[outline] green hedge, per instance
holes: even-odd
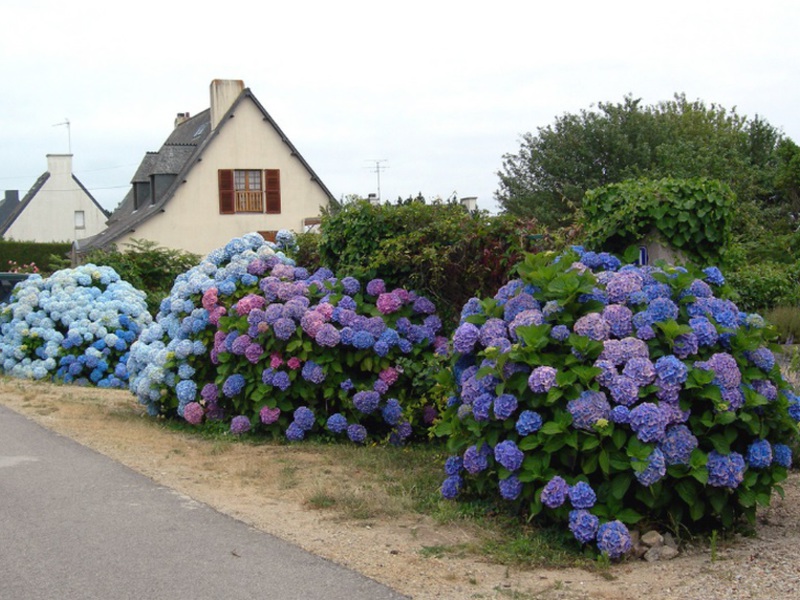
[[[50,273],[58,269],[59,265],[51,265],[51,256],[63,257],[67,260],[72,247],[72,243],[66,242],[42,243],[27,241],[14,241],[0,240],[0,271],[4,272],[13,269],[12,261],[20,265],[35,264],[41,273]]]

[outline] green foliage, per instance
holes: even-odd
[[[157,314],[161,300],[168,296],[177,276],[185,272],[199,261],[199,256],[183,251],[159,247],[156,242],[145,240],[132,240],[122,252],[115,247],[106,250],[93,250],[84,257],[84,262],[112,267],[124,281],[128,281],[135,288],[145,292],[149,312],[153,315]]]
[[[499,493],[525,516],[566,523],[576,502],[546,503],[542,497],[547,484],[560,475],[572,489],[581,481],[589,484],[597,496],[589,510],[601,523],[617,520],[628,525],[656,523],[666,527],[698,529],[735,526],[741,516],[753,521],[757,506],[768,506],[772,490],[779,492],[787,470],[770,456],[767,466],[751,463],[750,448],[758,442],[790,445],[799,432],[788,408],[798,403],[777,364],[766,359],[776,333],[754,314],[740,319],[739,311],[723,298],[705,298],[712,289],[702,281],[706,275],[694,267],[626,268],[617,273],[593,271],[573,266],[584,255],[528,255],[518,269],[522,280],[509,283],[496,297],[483,300],[455,332],[452,380],[456,397],[435,428],[436,434],[445,438],[454,457],[463,457],[463,470],[450,474],[442,488],[446,497],[491,498]],[[713,339],[687,351],[685,344],[691,318],[704,314],[715,331]],[[633,398],[622,386],[622,379],[636,379],[636,372],[627,370],[633,358],[647,358],[652,374],[635,382]],[[642,280],[656,285],[672,299],[666,312],[666,296],[641,304]],[[679,423],[686,426],[696,448],[683,437],[669,450],[665,440]],[[744,459],[742,469],[721,478],[717,454],[724,460]],[[538,426],[525,425],[522,416],[526,410],[541,417]],[[588,297],[613,295],[616,309]],[[673,456],[658,468],[658,454]],[[539,309],[530,308],[530,296],[538,302]],[[684,448],[684,458],[677,458],[676,447]],[[732,381],[723,389],[722,374]]]
[[[320,234],[311,232],[296,234],[297,249],[289,254],[296,261],[298,265],[302,265],[312,273],[322,266],[319,253]]]
[[[505,155],[496,199],[511,214],[535,218],[548,225],[570,222],[588,190],[631,179],[689,178],[702,177],[719,180],[730,185],[739,201],[742,229],[746,231],[747,215],[765,203],[782,206],[780,212],[785,215],[788,203],[797,201],[798,180],[792,165],[799,161],[797,147],[783,137],[779,131],[761,118],[749,119],[715,104],[707,105],[699,100],[690,103],[684,95],[676,95],[673,100],[649,106],[642,105],[641,100],[628,96],[620,103],[600,102],[595,109],[557,117],[553,124],[523,135],[519,152]]]
[[[800,341],[800,307],[796,306],[777,306],[765,314],[766,318],[771,324],[775,326],[779,342],[785,344],[791,344],[796,341]]]
[[[729,274],[727,278],[734,291],[734,299],[739,307],[745,310],[766,310],[779,305],[795,305],[800,304],[800,264],[787,265],[769,261],[752,264],[737,264]]]
[[[338,273],[365,279],[382,278],[389,288],[407,287],[427,296],[435,302],[448,330],[457,316],[457,310],[470,296],[492,294],[505,282],[524,251],[555,247],[563,244],[558,233],[551,235],[534,221],[505,216],[493,217],[478,211],[468,212],[457,203],[441,203],[427,204],[422,199],[412,199],[400,205],[373,205],[365,201],[354,201],[346,204],[336,214],[324,216],[319,244],[319,256],[322,263]]]
[[[38,268],[41,274],[46,275],[69,265],[68,256],[72,247],[71,243],[43,243],[19,241],[9,241],[0,239],[0,270],[9,270],[8,266],[10,261],[20,264],[29,264],[34,263]]]
[[[723,258],[730,240],[733,209],[733,196],[729,186],[714,180],[697,178],[689,179],[632,180],[611,184],[587,191],[583,203],[583,217],[587,244],[594,247],[607,247],[614,251],[620,251],[654,230],[658,231],[670,244],[700,264],[716,263]]]

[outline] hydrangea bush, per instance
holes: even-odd
[[[128,385],[127,361],[131,345],[144,327],[153,320],[147,310],[144,293],[134,288],[109,267],[86,264],[73,269],[60,270],[45,279],[36,273],[16,286],[8,303],[0,313],[0,365],[6,374],[38,380],[52,378],[69,383],[95,384],[101,387],[123,388]]]
[[[462,495],[499,496],[534,516],[565,523],[580,544],[593,544],[614,559],[631,549],[628,527],[644,520],[674,527],[732,526],[741,515],[753,520],[757,505],[767,505],[792,463],[790,444],[797,438],[800,404],[780,373],[769,344],[775,335],[759,315],[742,313],[725,296],[724,278],[717,268],[625,266],[615,256],[574,248],[566,255],[529,255],[519,267],[520,279],[509,282],[492,298],[467,302],[454,335],[453,375],[457,390],[436,429],[438,435],[447,436],[452,456],[447,460],[442,493],[448,499]]]
[[[448,339],[436,336],[442,325],[430,300],[402,289],[388,290],[380,279],[363,284],[350,276],[338,279],[326,268],[310,274],[257,234],[248,234],[211,253],[197,266],[177,278],[170,296],[164,299],[155,321],[133,347],[129,364],[132,390],[152,414],[176,414],[197,425],[205,419],[230,421],[230,431],[238,434],[257,429],[298,441],[315,432],[360,442],[387,438],[399,442],[411,436],[413,424],[432,421],[438,414],[413,396],[417,362],[430,360],[435,347],[446,347]],[[283,247],[294,247],[286,232],[278,237]]]

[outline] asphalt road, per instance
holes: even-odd
[[[250,527],[152,481],[111,460],[0,406],[0,600],[78,599],[197,600],[277,599],[288,600],[397,600],[405,597],[363,576]]]

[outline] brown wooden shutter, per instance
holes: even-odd
[[[266,208],[266,213],[271,214],[281,214],[281,208],[280,173],[279,169],[267,169],[265,172],[265,186]]]
[[[219,210],[220,214],[235,214],[235,192],[233,170],[229,169],[221,169],[218,171],[219,191]]]

